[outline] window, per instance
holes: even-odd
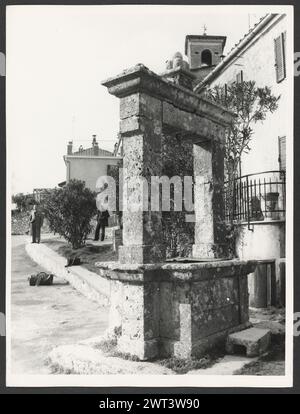
[[[225,83],[223,91],[225,96],[225,101],[227,99],[228,95],[228,88],[227,83]]]
[[[236,82],[239,83],[243,83],[243,71],[241,70],[236,76]]]
[[[280,171],[285,171],[286,169],[286,137],[284,136],[278,138],[279,146],[279,157],[278,159],[279,163],[279,167]]]
[[[201,60],[202,64],[204,64],[208,66],[211,66],[212,64],[212,55],[210,50],[206,49],[204,51],[203,49],[201,56]]]
[[[282,33],[281,34],[281,35],[274,39],[275,61],[276,76],[277,84],[286,78],[286,70],[285,55],[286,33],[286,32]]]

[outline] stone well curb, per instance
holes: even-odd
[[[25,246],[26,251],[30,258],[51,273],[60,278],[62,278],[69,282],[74,288],[89,299],[94,301],[103,306],[109,306],[110,288],[110,282],[99,275],[86,269],[81,266],[77,266],[66,268],[67,259],[59,255],[44,244],[35,244],[27,243]]]

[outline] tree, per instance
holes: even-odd
[[[75,180],[71,180],[66,186],[61,189],[55,189],[45,195],[43,202],[43,212],[49,223],[50,229],[64,237],[71,244],[73,249],[77,249],[85,243],[87,237],[91,230],[90,222],[92,217],[96,212],[95,194],[89,189],[85,187],[85,183],[83,181]]]
[[[30,194],[19,193],[12,196],[12,202],[15,203],[16,203],[18,210],[22,212],[27,210],[30,209],[31,205],[32,205],[36,203],[33,195],[31,194]]]
[[[254,133],[253,126],[258,122],[263,122],[269,113],[273,113],[277,110],[280,97],[273,95],[270,86],[258,87],[254,81],[248,81],[239,83],[235,82],[230,85],[224,86],[218,85],[205,91],[204,94],[206,98],[232,111],[236,115],[226,132],[225,153],[225,175],[227,180],[226,201],[226,208],[229,214],[231,225],[234,217],[235,184],[235,180],[239,174],[239,169],[242,155],[249,152],[251,149],[250,143]],[[235,239],[230,235],[231,240]],[[236,230],[232,229],[233,233]]]
[[[205,91],[205,96],[210,100],[225,107],[237,115],[227,130],[225,152],[225,163],[226,173],[229,178],[238,174],[238,166],[241,160],[241,154],[250,152],[250,142],[253,136],[253,125],[259,121],[264,121],[268,113],[272,113],[276,111],[278,107],[278,100],[281,98],[273,95],[269,86],[258,87],[254,81],[248,81],[239,83],[235,82],[225,88],[219,85]]]

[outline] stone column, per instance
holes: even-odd
[[[123,162],[123,173],[124,177],[123,184],[123,244],[119,251],[119,259],[121,263],[150,263],[162,261],[164,257],[164,250],[160,237],[162,233],[161,224],[161,212],[152,212],[150,202],[151,176],[161,176],[161,136],[162,132],[161,115],[161,101],[142,93],[138,93],[121,99],[121,115],[120,130],[123,140],[124,157]]]
[[[228,258],[226,239],[225,221],[224,186],[224,141],[225,127],[219,126],[213,130],[214,137],[215,138],[194,144],[194,158],[195,196],[195,243],[193,246],[193,257],[198,258]]]

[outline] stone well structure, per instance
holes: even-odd
[[[162,211],[123,210],[123,245],[119,250],[119,262],[97,263],[100,275],[111,280],[111,295],[110,328],[121,327],[121,334],[118,340],[119,350],[145,359],[173,355],[180,357],[200,355],[217,342],[225,339],[228,333],[249,327],[247,275],[255,269],[255,261],[227,260],[224,215],[223,184],[224,178],[224,149],[225,129],[234,115],[223,108],[205,100],[188,89],[190,74],[184,65],[171,68],[162,77],[150,71],[143,65],[138,65],[103,83],[110,93],[120,99],[120,132],[123,138],[124,157],[123,166],[123,194],[129,206],[144,197],[144,187],[139,184],[141,178],[150,186],[151,176],[162,176],[164,163],[162,148],[165,136],[175,136],[191,144],[191,155],[194,161],[195,235],[193,258],[187,262],[167,262],[165,254],[167,240],[162,239]],[[128,179],[135,188],[128,188]]]

